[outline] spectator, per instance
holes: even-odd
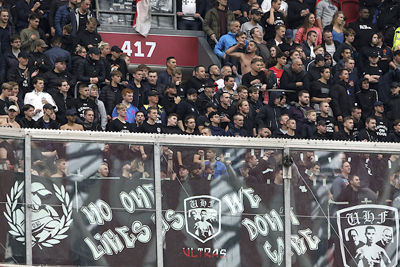
[[[42,75],[46,72],[51,70],[51,63],[45,54],[43,53],[48,46],[45,42],[45,41],[41,39],[37,39],[36,41],[35,39],[33,46],[34,46],[34,50],[29,55],[28,64],[28,68],[32,70],[34,70],[38,69],[39,71],[38,75]]]
[[[224,62],[229,62],[229,58],[226,57],[226,55],[225,51],[229,48],[237,43],[237,35],[240,29],[240,22],[235,20],[230,23],[229,28],[230,26],[230,31],[226,34],[222,36],[216,44],[214,48],[214,53]],[[241,31],[241,36],[243,36],[244,41],[246,38],[246,34],[242,32]]]
[[[122,102],[120,102],[126,106],[126,112],[125,121],[132,124],[135,123],[136,116],[139,111],[137,107],[132,104],[133,100],[133,96],[134,94],[133,90],[129,89],[130,88],[126,88],[122,90],[121,94],[122,98]],[[113,119],[119,116],[119,114],[115,107],[114,109],[113,107],[112,114],[112,119]]]
[[[362,47],[369,43],[369,36],[376,32],[376,25],[373,24],[371,19],[370,18],[370,13],[367,7],[360,6],[359,12],[359,16],[357,20],[351,23],[348,24],[349,28],[353,29],[357,37],[354,42],[354,45],[357,50],[360,51]]]
[[[226,76],[230,76],[234,77],[232,71],[232,67],[229,65],[224,65],[221,70],[221,78],[215,82],[216,84],[218,89],[221,89],[225,87],[225,78]],[[237,87],[237,84],[234,80],[233,90],[236,91]]]
[[[21,38],[21,49],[29,53],[33,51],[35,47],[34,46],[34,41],[41,38],[41,36],[38,28],[40,19],[39,20],[39,16],[34,13],[32,13],[29,17],[29,23],[28,27],[23,29],[20,34]],[[21,0],[24,1],[26,0]]]
[[[262,107],[256,116],[256,122],[258,126],[262,126],[267,127],[273,132],[278,130],[280,126],[279,123],[280,116],[282,115],[284,111],[282,107],[281,106],[282,92],[278,91],[272,91],[274,92],[270,92],[270,95],[268,104],[263,106]]]
[[[210,122],[209,126],[207,127],[210,129],[212,136],[226,136],[227,133],[226,133],[224,129],[220,127],[220,124],[221,120],[220,115],[216,112],[213,111],[208,114],[208,118]]]
[[[302,130],[304,122],[305,124],[306,118],[306,112],[313,109],[309,106],[310,104],[310,99],[308,91],[303,90],[298,93],[298,102],[293,103],[288,112],[289,117],[295,119],[296,121],[296,134],[297,136],[301,136],[303,129]]]
[[[200,134],[198,129],[197,128],[196,123],[196,119],[194,115],[189,115],[185,117],[185,127],[184,134],[191,135],[198,135]]]
[[[14,68],[14,67],[18,65],[18,54],[22,51],[20,50],[21,46],[21,39],[19,35],[13,35],[11,38],[10,42],[11,46],[11,50],[6,52],[4,55],[6,63],[6,69]]]
[[[217,161],[217,156],[218,151],[215,149],[207,149],[206,152],[206,156],[207,160],[202,162],[202,165],[205,166],[211,166],[214,171],[214,176],[213,174],[214,179],[222,178],[220,177],[226,175],[227,175],[227,171],[226,167],[224,163],[220,161]],[[211,179],[208,177],[203,177],[206,178],[209,180]]]
[[[110,120],[113,109],[116,104],[116,103],[120,103],[122,99],[122,92],[124,88],[120,83],[121,82],[122,74],[119,70],[115,70],[111,72],[111,80],[110,84],[103,87],[100,94],[99,99],[104,102],[105,108],[106,108],[106,112]],[[133,122],[131,121],[127,121],[131,123]],[[127,104],[128,108],[129,110],[129,104],[128,106]]]
[[[261,6],[261,10],[262,8],[263,13],[265,13],[269,11],[271,7],[271,0],[263,0]],[[282,12],[286,17],[288,13],[288,4],[284,1],[282,1],[281,4],[279,11]]]
[[[246,137],[250,136],[250,135],[244,127],[244,116],[240,114],[235,114],[233,117],[233,124],[230,124],[226,135],[235,137],[237,136]]]
[[[259,138],[268,138],[272,136],[272,134],[270,130],[266,127],[260,126],[257,131],[257,133],[258,133],[256,137]]]
[[[208,68],[208,70],[209,78],[208,83],[213,83],[213,84],[219,79],[221,74],[219,66],[215,64],[211,64]]]
[[[393,132],[389,133],[387,140],[387,142],[400,142],[400,120],[395,120],[393,123]]]
[[[359,91],[355,94],[355,101],[357,104],[357,106],[361,107],[362,111],[363,118],[369,117],[373,114],[373,110],[375,102],[378,100],[378,95],[376,90],[370,88],[370,83],[367,77],[361,80],[361,87]]]
[[[341,194],[348,184],[348,180],[351,172],[351,166],[349,162],[345,161],[344,161],[341,166],[340,171],[341,171],[339,175],[334,179],[330,192],[332,193],[334,201],[338,201]]]
[[[74,87],[76,82],[74,76],[73,78],[72,74],[67,71],[66,66],[66,59],[61,57],[62,58],[59,58],[55,59],[54,68],[43,75],[43,77],[45,81],[46,87],[46,91],[50,93],[57,92],[60,80],[60,79],[64,79],[68,81],[70,86],[70,87]]]
[[[311,109],[307,111],[305,116],[306,118],[302,128],[302,133],[301,135],[303,138],[310,139],[313,137],[317,130],[316,123],[317,116],[316,111]]]
[[[206,106],[205,110],[205,114],[203,115],[198,116],[197,120],[196,121],[197,127],[201,133],[202,128],[209,127],[209,126],[211,123],[209,119],[208,120],[208,115],[212,112],[217,112],[218,106],[214,103],[208,103]]]
[[[335,140],[351,141],[355,141],[355,137],[352,132],[353,131],[354,123],[353,118],[349,116],[347,116],[343,118],[343,127],[337,132],[333,135]]]
[[[203,65],[199,65],[194,68],[194,76],[190,77],[192,78],[184,85],[185,92],[186,91],[191,88],[194,88],[197,92],[199,94],[203,92],[204,91],[205,83],[207,82],[206,75],[206,69]]]
[[[322,46],[325,50],[332,58],[338,49],[340,45],[341,44],[337,41],[334,41],[333,39],[332,32],[328,30],[324,30],[323,33],[323,39]],[[322,2],[326,0],[323,0],[319,2]],[[336,64],[336,61],[335,62]]]
[[[355,34],[354,30],[350,28],[351,29],[345,29],[344,32],[344,42],[340,44],[335,53],[333,56],[333,57],[335,61],[339,61],[340,60],[340,56],[343,50],[347,48],[351,49],[350,50],[350,56],[355,59],[358,54],[357,50],[356,49],[353,45],[353,43],[355,39]]]
[[[165,124],[167,119],[167,116],[163,108],[164,107],[159,104],[159,96],[157,91],[153,90],[154,91],[150,91],[148,95],[148,104],[142,105],[144,106],[140,109],[147,117],[147,111],[149,107],[153,107],[157,109],[158,111],[158,118],[156,122]]]
[[[35,108],[33,105],[29,104],[24,104],[22,110],[24,114],[24,117],[16,122],[22,127],[20,128],[36,128],[37,126],[37,124],[33,117],[35,113]]]
[[[69,106],[72,100],[71,94],[67,92],[69,92],[70,86],[67,81],[66,79],[60,79],[59,82],[57,91],[51,91],[50,93],[53,98],[58,109],[56,113],[57,121],[62,125],[66,124],[67,122],[66,117],[65,119],[66,114],[67,106]]]
[[[267,44],[270,49],[273,46],[277,46],[281,45],[286,44],[285,36],[286,32],[286,28],[285,25],[277,25],[275,29],[275,37],[268,42]]]
[[[338,122],[343,122],[343,117],[351,115],[351,110],[354,105],[354,90],[352,86],[348,83],[349,79],[349,73],[347,69],[343,69],[339,71],[339,82],[332,86],[330,93],[332,100],[330,104],[332,108],[334,115]]]
[[[303,90],[309,91],[309,81],[307,73],[303,70],[303,64],[301,60],[299,59],[294,59],[289,69],[284,71],[280,80],[280,87],[289,90],[293,90],[296,92],[294,93],[289,93],[288,96],[288,101],[290,102],[294,100],[295,100],[295,95],[299,92]]]
[[[17,106],[13,105],[12,105],[8,107],[8,113],[7,111],[8,116],[5,121],[1,122],[0,125],[2,127],[17,128],[21,128],[20,124],[18,123],[16,119],[19,113],[19,109]]]
[[[71,108],[77,111],[78,117],[78,121],[79,123],[83,121],[84,117],[84,111],[89,108],[95,111],[95,116],[97,112],[97,106],[95,102],[90,97],[89,89],[89,85],[85,83],[80,83],[78,87],[79,89],[79,97],[72,100],[69,108]]]
[[[98,99],[99,96],[98,91],[98,86],[95,84],[90,84],[89,87],[89,97],[94,101],[97,106],[97,112],[95,115],[95,119],[96,123],[99,122],[102,129],[104,130],[106,129],[107,121],[108,120],[106,110],[104,104],[101,100]]]
[[[330,86],[329,82],[331,75],[330,68],[328,67],[320,67],[319,70],[320,77],[319,79],[312,82],[310,89],[311,101],[311,106],[313,106],[315,110],[319,110],[319,105],[321,102],[325,102],[329,103],[331,101],[330,94]],[[319,55],[317,58],[319,59]]]
[[[376,132],[376,121],[374,118],[368,117],[365,122],[365,128],[360,130],[358,135],[357,136],[357,140],[365,142],[364,141],[374,142],[378,141],[378,138]]]
[[[127,65],[124,60],[120,58],[122,51],[118,46],[113,46],[109,55],[106,56],[106,60],[107,62],[110,66],[110,70],[111,72],[116,70],[120,71],[122,75],[121,77],[121,81],[123,81],[125,87],[128,83],[127,81],[128,69]]]
[[[254,86],[258,87],[260,89],[264,92],[266,90],[267,86],[267,78],[264,72],[262,71],[263,63],[262,59],[258,57],[251,59],[250,71],[247,73],[243,75],[242,81],[243,85],[248,86],[246,87]]]
[[[32,14],[37,17],[38,17],[40,13],[43,15],[43,11],[40,8],[41,4],[40,1],[36,0],[29,1],[23,0],[19,0],[15,2],[15,6],[14,10],[16,11],[15,14],[16,15],[14,19],[16,25],[16,29],[18,33],[22,31],[24,29],[28,27],[28,24]]]
[[[312,137],[311,138],[311,139],[324,140],[328,139],[327,134],[327,126],[325,121],[323,120],[318,120],[316,124],[316,131]]]
[[[362,111],[360,107],[356,106],[355,106],[352,108],[351,117],[353,120],[354,124],[353,131],[353,135],[356,137],[358,135],[359,131],[365,127],[364,119],[362,117]]]
[[[3,115],[7,115],[8,111],[8,108],[11,104],[8,98],[11,94],[12,93],[12,89],[10,85],[7,83],[3,83],[1,87],[0,102],[0,116]]]
[[[254,41],[257,47],[259,54],[263,59],[265,61],[267,61],[269,59],[270,55],[270,51],[268,45],[263,39],[263,36],[261,32],[258,28],[254,27],[256,28],[251,29],[250,32],[251,37],[252,41]],[[276,35],[279,35],[281,31],[280,29],[279,33],[276,33]]]
[[[184,118],[185,118],[189,115],[194,115],[196,119],[199,114],[199,112],[196,107],[197,93],[196,89],[190,88],[186,93],[186,99],[180,102],[177,107],[178,120],[178,124],[179,128],[183,131],[185,131],[183,124]]]
[[[256,9],[251,9],[249,19],[250,17],[250,21],[247,22],[242,24],[240,30],[240,31],[245,32],[248,40],[252,39],[251,38],[251,36],[250,31],[254,28],[258,28],[262,35],[263,36],[264,35],[262,26],[259,23],[261,19],[261,15],[262,15],[260,11]]]
[[[324,28],[330,24],[334,15],[338,10],[338,9],[335,5],[333,0],[320,0],[316,5],[316,12],[317,24],[320,29]]]
[[[98,47],[98,45],[102,40],[101,36],[97,33],[96,28],[97,30],[98,23],[97,19],[93,17],[89,17],[86,23],[86,28],[78,33],[77,34],[76,38],[77,38],[79,44],[87,48],[88,49],[92,47]]]
[[[170,84],[165,90],[164,96],[161,98],[161,102],[160,102],[164,108],[167,115],[171,114],[172,113],[176,113],[177,107],[177,106],[181,101],[181,97],[179,96],[177,96],[177,90],[175,84]]]
[[[395,120],[400,119],[400,96],[399,94],[400,90],[400,86],[398,83],[394,82],[395,83],[392,83],[390,88],[391,94],[389,99],[386,104],[387,110],[387,116],[390,121],[394,121]]]
[[[77,123],[76,122],[76,110],[74,109],[69,109],[66,111],[66,115],[67,123],[61,126],[60,125],[60,130],[68,130],[83,131],[84,129],[82,125]]]
[[[158,77],[157,84],[159,84],[159,86],[163,88],[172,82],[172,78],[173,74],[176,69],[177,65],[176,59],[173,57],[168,57],[166,60],[166,70],[158,73]],[[222,1],[224,0],[220,0]]]
[[[100,61],[100,52],[98,48],[96,47],[91,47],[93,48],[89,48],[88,53],[89,56],[82,64],[78,66],[77,75],[77,80],[81,82],[88,82],[92,84],[100,84],[105,81],[105,67],[102,61]]]
[[[136,114],[135,118],[135,122],[134,127],[135,129],[139,129],[141,125],[142,125],[145,120],[145,116],[143,112],[142,111],[138,111]]]
[[[259,112],[263,105],[262,101],[260,99],[259,89],[257,87],[253,86],[252,86],[250,87],[249,88],[249,103],[251,111],[251,113],[256,115]]]
[[[147,117],[148,117],[147,121],[143,122],[139,129],[139,132],[148,133],[162,133],[162,125],[159,123],[157,123],[158,119],[158,109],[155,107],[150,107],[147,111]]]
[[[280,137],[289,139],[298,138],[299,135],[296,135],[297,127],[296,120],[291,118],[289,118],[286,122],[286,127],[287,131],[286,134],[285,134]]]
[[[317,38],[315,42],[314,41],[314,45],[320,45],[322,42],[322,34],[320,28],[317,26],[315,16],[313,13],[309,13],[304,17],[304,21],[302,25],[298,30],[296,34],[295,41],[296,43],[300,44],[307,40],[308,38],[308,33],[313,30],[316,34]]]
[[[224,130],[232,120],[233,119],[233,115],[237,112],[236,111],[231,105],[231,100],[229,95],[230,94],[225,92],[220,95],[220,101],[219,103],[217,112],[220,114],[221,120],[221,126]]]
[[[268,12],[264,13],[261,19],[261,24],[265,29],[264,40],[268,42],[269,40],[274,38],[275,34],[275,27],[278,25],[283,25],[285,24],[284,20],[285,16],[280,10],[279,12],[281,5],[282,0],[272,0],[271,3],[271,8]]]
[[[241,51],[240,50],[245,47],[245,42],[244,38],[240,38],[239,33],[237,34],[238,40],[237,44],[229,48],[226,52],[226,54],[234,58],[240,59],[241,73],[244,75],[250,72],[251,70],[251,62],[255,57],[260,58],[257,54],[258,50],[257,45],[254,41],[250,41],[247,46],[246,51],[246,53],[241,52],[237,52],[237,50]],[[243,36],[245,35],[240,35]]]
[[[66,24],[67,26],[67,21],[70,13],[74,11],[76,7],[77,1],[78,0],[68,0],[68,3],[59,7],[56,11],[54,19],[54,24],[55,36],[61,37],[63,34],[62,35],[63,28]]]
[[[81,64],[85,61],[87,54],[87,49],[79,45],[77,45],[75,51],[75,52],[72,56],[71,60],[72,64],[72,70],[71,70],[75,77],[77,76],[76,73],[79,65]]]
[[[178,30],[193,30],[197,31],[201,30],[201,20],[206,10],[206,1],[197,0],[190,2],[180,0],[176,0],[176,13],[178,17]]]
[[[207,104],[212,103],[214,103],[214,99],[213,99],[215,87],[213,84],[208,84],[210,83],[206,84],[205,83],[204,91],[198,95],[198,97],[196,101],[196,106],[200,114],[205,114],[206,112],[206,110]],[[176,88],[175,91],[176,93]],[[179,101],[178,104],[180,101],[179,99]]]
[[[243,128],[248,132],[249,136],[256,136],[256,128],[255,117],[251,112],[249,104],[247,100],[243,99],[240,99],[238,103],[238,114],[241,114],[244,118],[244,123]]]
[[[384,103],[381,101],[376,101],[374,104],[374,112],[372,116],[370,116],[376,120],[376,132],[378,140],[379,141],[386,141],[389,131],[389,123],[387,119],[384,115]]]
[[[8,51],[10,50],[11,37],[15,34],[15,30],[13,24],[12,26],[9,20],[9,11],[6,9],[2,8],[0,12],[0,42],[1,48],[0,50],[3,55]]]
[[[287,134],[288,131],[287,124],[286,124],[289,117],[287,114],[281,114],[279,118],[279,126],[277,130],[273,131],[273,137],[279,138],[283,138],[283,135]]]
[[[89,0],[82,0],[78,8],[77,8],[72,12],[70,12],[68,18],[67,16],[66,24],[71,24],[73,28],[72,36],[77,36],[78,33],[84,30],[89,19],[89,18],[93,16],[92,12],[90,10],[91,1]]]
[[[54,37],[51,43],[52,48],[44,52],[44,53],[49,59],[52,65],[52,67],[54,67],[56,59],[59,58],[64,58],[67,64],[67,68],[71,68],[71,56],[69,52],[61,48],[62,46],[62,42],[60,37]]]
[[[172,134],[183,134],[182,130],[178,127],[177,122],[178,124],[178,115],[175,113],[171,113],[168,115],[167,124],[164,128],[163,126],[163,133]]]
[[[293,35],[293,41],[295,38],[297,30],[301,25],[304,21],[304,17],[308,14],[310,13],[310,11],[307,6],[303,5],[303,0],[289,0],[287,1],[288,7],[288,18],[287,16],[288,24],[288,28]]]
[[[310,62],[307,67],[308,74],[311,85],[312,87],[312,83],[317,80],[321,78],[321,71],[326,67],[325,63],[325,59],[323,55],[324,54],[317,54],[316,55],[315,59]],[[317,53],[321,50],[323,50],[324,49],[320,46],[316,46],[314,49]],[[330,68],[328,67],[329,72],[329,76],[327,76],[328,80],[330,79]],[[309,89],[312,90],[312,88]]]
[[[368,79],[369,83],[369,87],[375,91],[375,92],[378,90],[380,77],[383,75],[383,71],[380,68],[378,64],[379,59],[378,54],[376,51],[371,51],[369,55],[368,56],[368,64],[364,66],[363,73],[362,72],[363,77]]]
[[[37,75],[38,71],[32,72],[28,69],[28,54],[22,51],[18,54],[18,65],[17,65],[12,68],[8,69],[7,78],[10,81],[14,81],[18,83],[20,89],[18,97],[23,98],[27,92],[28,92],[31,78],[35,77]]]
[[[43,116],[43,106],[48,103],[55,107],[55,109],[56,113],[58,109],[51,95],[45,92],[43,92],[44,86],[44,79],[40,77],[35,77],[33,81],[33,85],[34,89],[32,92],[26,94],[24,100],[24,104],[30,104],[34,106],[35,110],[33,118],[36,121]]]
[[[287,58],[285,54],[283,53],[278,53],[276,57],[277,60],[277,64],[274,66],[269,68],[269,70],[273,71],[274,74],[277,80],[277,87],[280,88],[280,79],[282,76],[284,69],[283,69],[286,64],[287,60]]]
[[[44,105],[43,106],[43,116],[37,120],[37,128],[42,129],[59,129],[60,126],[56,119],[51,119],[55,117],[55,115],[54,106],[48,103]]]
[[[133,125],[125,120],[125,119],[127,115],[127,107],[125,104],[121,103],[116,106],[116,110],[118,114],[118,116],[107,124],[107,129],[108,131],[117,132],[123,132],[127,133],[135,131],[134,130]]]
[[[330,25],[326,26],[326,28],[331,30],[333,38],[333,40],[337,41],[341,44],[344,40],[344,36],[345,18],[344,13],[341,11],[337,11],[334,15],[332,19],[332,21]]]
[[[217,0],[218,5],[215,7],[210,9],[206,14],[203,23],[203,30],[207,35],[210,45],[213,46],[217,43],[219,38],[224,35],[228,33],[228,27],[235,18],[233,12],[228,9],[227,4],[227,0]]]
[[[315,31],[311,30],[307,33],[307,39],[301,43],[301,45],[306,56],[306,59],[309,60],[314,59],[315,57],[314,49],[316,45],[317,38],[317,34]]]
[[[326,131],[325,136],[329,139],[334,139],[334,135],[339,129],[337,122],[334,117],[330,116],[331,110],[328,102],[323,101],[319,103],[319,109],[320,113],[317,117],[317,122],[320,121],[324,121],[326,126]]]

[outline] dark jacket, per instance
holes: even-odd
[[[387,142],[400,142],[400,133],[398,132],[392,132],[394,133],[389,133],[388,137],[387,138]]]
[[[206,13],[203,23],[203,29],[208,36],[210,36],[215,33],[217,39],[221,38],[221,33],[219,23],[219,18],[217,9],[216,7],[211,9]],[[228,10],[227,13],[227,31],[225,32],[229,32],[229,26],[232,21],[236,19],[232,11]]]
[[[366,118],[372,115],[374,111],[374,104],[378,99],[378,94],[376,90],[372,89],[364,90],[365,89],[360,89],[355,95],[355,101],[362,110],[363,119],[364,118]]]
[[[360,130],[357,136],[357,140],[362,141],[366,140],[370,142],[374,142],[378,141],[378,139],[377,135],[375,131],[372,131],[366,128]]]
[[[400,96],[399,94],[397,95],[391,95],[385,106],[386,113],[389,120],[393,121],[397,119],[400,119]]]
[[[76,81],[72,75],[67,71],[65,71],[61,73],[57,73],[53,70],[51,70],[47,72],[42,76],[44,78],[45,82],[45,91],[49,92],[56,92],[58,91],[58,87],[60,83],[60,79],[65,79],[67,80],[69,85],[70,85],[70,92],[72,95]]]
[[[57,107],[58,107],[58,111],[56,113],[56,117],[58,122],[62,125],[66,124],[67,122],[65,115],[66,111],[68,106],[71,106],[72,97],[68,94],[65,100],[64,97],[59,91],[53,91],[51,94],[52,97],[55,102]]]
[[[330,96],[332,97],[332,101],[330,103],[331,106],[335,117],[341,116],[345,117],[351,115],[352,109],[354,105],[354,95],[353,88],[347,83],[343,81],[339,81],[339,82],[332,86],[330,92]]]
[[[302,130],[302,135],[300,135],[304,138],[309,139],[313,137],[317,130],[315,123],[307,120],[303,125]]]
[[[69,18],[69,16],[72,11],[68,6],[68,4],[62,5],[64,6],[59,7],[55,14],[54,21],[54,26],[56,31],[56,35],[58,36],[62,36],[62,27],[66,25]]]
[[[28,68],[31,70],[39,70],[39,74],[37,75],[41,76],[48,71],[52,70],[51,69],[51,63],[47,56],[43,53],[37,52],[31,52],[29,55],[29,59]]]
[[[38,2],[40,1],[38,0],[31,0],[29,4],[24,0],[18,0],[15,5],[16,17],[14,18],[16,25],[17,31],[19,32],[23,29],[28,27],[28,17],[30,13],[31,15],[31,10],[37,1]]]
[[[107,115],[111,115],[113,110],[116,105],[116,104],[120,103],[122,99],[122,94],[121,96],[122,90],[125,88],[121,85],[116,86],[118,87],[112,87],[111,84],[103,87],[99,96],[99,98],[104,104],[106,109]]]
[[[359,50],[364,46],[369,43],[371,39],[370,38],[372,34],[376,32],[376,26],[371,22],[373,21],[369,20],[365,21],[360,18],[354,22],[350,23],[349,23],[348,27],[354,30],[356,34],[356,38],[354,40],[353,45]]]
[[[288,17],[287,15],[288,25],[289,29],[296,29],[300,27],[304,21],[304,17],[300,16],[301,10],[308,8],[304,6],[304,4],[297,0],[289,0],[287,1],[288,7]]]
[[[79,26],[80,28],[79,21],[79,14],[78,9],[77,7],[74,11],[70,12],[68,18],[67,16],[66,24],[68,24],[70,23],[73,29],[72,34],[74,36],[76,36],[78,32]],[[86,12],[87,19],[94,16],[90,10],[88,10],[87,14]]]
[[[281,92],[271,92],[270,95],[268,104],[263,106],[257,114],[256,116],[256,120],[257,124],[259,127],[263,125],[263,126],[268,127],[271,131],[272,132],[278,130],[280,126],[280,117],[284,112],[283,108],[275,105],[274,103],[275,99],[281,96]]]
[[[85,29],[77,34],[78,45],[79,44],[87,49],[89,45],[91,45],[97,47],[99,43],[100,43],[102,39],[100,35],[95,31],[93,32],[89,32],[89,31]]]
[[[77,79],[78,81],[89,82],[91,77],[92,78],[97,77],[99,81],[97,83],[101,83],[105,81],[106,72],[105,71],[105,67],[102,61],[100,60],[92,60],[92,59],[88,57],[83,63],[83,64],[78,65],[77,75]]]
[[[292,93],[288,94],[288,101],[296,101],[297,99],[297,92],[298,92],[302,90],[306,90],[308,91],[310,86],[309,79],[306,72],[303,70],[299,73],[294,72],[291,67],[289,69],[284,71],[281,78],[280,79],[280,87],[288,90],[292,90],[296,91],[296,93]],[[303,85],[299,87],[296,86],[296,82],[303,82]]]
[[[10,23],[8,23],[5,28],[1,28],[0,26],[0,35],[1,51],[4,55],[6,51],[11,51],[10,40],[11,36],[15,34],[15,30],[13,26],[10,25]]]

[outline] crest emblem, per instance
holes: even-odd
[[[379,266],[392,267],[397,266],[398,258],[399,221],[398,214],[398,210],[392,207],[381,205],[359,205],[353,207],[347,208],[337,211],[337,222],[340,241],[340,248],[343,262],[343,266],[350,267],[370,267]]]
[[[51,196],[53,193],[46,189],[44,185],[34,181],[32,184],[32,246],[38,245],[41,250],[44,247],[52,247],[67,237],[66,233],[69,229],[72,222],[72,203],[68,194],[62,184],[60,188],[53,183],[53,187],[55,191],[54,195],[61,203],[63,213],[61,217],[51,205],[46,204],[42,204],[42,198]],[[24,182],[18,183],[18,180],[11,189],[10,195],[6,195],[7,202],[4,214],[10,228],[9,233],[18,241],[25,243],[25,210],[23,206],[17,208],[18,198],[22,195],[24,187]]]
[[[204,243],[217,236],[221,231],[221,201],[214,197],[206,195],[200,195],[202,196],[197,196],[186,198],[184,202],[184,206],[186,227],[186,231],[192,236],[201,242]]]

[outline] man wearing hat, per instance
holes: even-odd
[[[106,73],[104,63],[100,59],[100,50],[96,47],[92,47],[88,49],[88,57],[83,62],[83,64],[80,64],[77,71],[77,80],[81,82],[87,82],[91,84],[99,84],[105,81]]]
[[[75,85],[76,81],[73,75],[67,70],[66,59],[62,57],[59,57],[55,59],[54,68],[43,75],[43,77],[45,80],[45,85],[46,91],[52,94],[58,92],[58,88],[59,86],[60,80],[67,80],[70,87],[73,88]]]
[[[17,128],[21,128],[20,124],[16,121],[16,118],[19,113],[19,109],[16,105],[12,105],[8,107],[8,112],[7,110],[8,115],[5,119],[0,125],[0,126],[4,127]]]
[[[200,114],[204,114],[206,112],[206,108],[208,103],[213,103],[214,101],[213,97],[215,93],[215,85],[211,83],[206,83],[204,87],[204,91],[198,95],[198,97],[196,102],[196,106],[200,113]]]
[[[380,68],[378,64],[379,60],[378,53],[376,50],[371,50],[368,56],[368,63],[364,68],[362,74],[363,77],[368,79],[370,84],[370,88],[373,89],[378,90],[379,85],[379,80],[383,73],[382,69]]]
[[[44,52],[48,46],[45,42],[44,40],[40,39],[37,40],[35,40],[33,44],[34,48],[33,53],[32,51],[29,55],[29,62],[28,67],[31,71],[34,70],[38,69],[39,70],[39,74],[42,75],[46,72],[50,70],[51,70],[51,63],[49,59],[44,53]]]
[[[384,115],[384,103],[381,101],[376,101],[374,104],[374,113],[371,117],[375,119],[376,121],[376,133],[378,137],[378,141],[386,141],[389,131],[389,123],[387,119]]]
[[[250,31],[254,28],[258,28],[263,36],[264,32],[262,27],[259,23],[261,19],[262,14],[258,9],[254,9],[254,8],[250,10],[250,16],[249,14],[250,21],[246,22],[241,25],[240,31],[245,32],[248,40],[252,39],[251,38]]]
[[[112,46],[111,49],[111,54],[107,55],[106,59],[108,62],[110,66],[110,71],[114,71],[117,70],[121,72],[122,73],[122,77],[121,81],[123,82],[127,80],[126,79],[128,71],[127,66],[125,60],[121,59],[120,57],[123,51],[117,46]]]
[[[166,123],[167,119],[167,116],[163,108],[164,107],[159,104],[159,96],[157,91],[155,90],[151,90],[148,94],[147,98],[148,100],[148,104],[144,104],[140,111],[142,111],[145,115],[147,118],[147,111],[150,107],[155,108],[158,110],[158,118],[156,121],[156,123]]]
[[[7,80],[10,81],[14,81],[18,83],[19,87],[19,93],[18,97],[24,97],[26,93],[30,90],[29,85],[32,75],[37,75],[37,71],[33,73],[30,72],[28,68],[28,55],[26,52],[22,51],[18,54],[18,65],[12,67],[8,69],[7,76]]]
[[[186,91],[186,99],[180,102],[177,107],[178,121],[179,119],[178,124],[179,128],[183,131],[185,131],[183,123],[184,119],[189,115],[194,115],[197,120],[197,118],[199,114],[199,112],[196,106],[197,94],[197,93],[196,89],[192,88],[191,88]]]
[[[387,108],[386,113],[389,120],[393,122],[394,120],[399,119],[400,119],[400,94],[399,96],[400,88],[400,84],[394,81],[391,85],[390,89],[391,93],[389,99],[386,104],[386,108]]]
[[[360,89],[355,95],[355,101],[357,104],[362,110],[362,115],[364,120],[368,117],[372,115],[374,111],[374,105],[378,99],[378,94],[376,90],[370,88],[370,84],[369,79],[365,77],[361,80],[361,84]]]
[[[309,75],[309,77],[310,83],[311,83],[321,78],[321,70],[324,66],[325,68],[325,59],[323,55],[319,54],[318,54],[313,61],[310,62],[307,66],[307,71]],[[328,79],[330,78],[329,76]]]
[[[37,127],[41,129],[59,129],[59,123],[54,119],[52,118],[55,118],[54,106],[48,103],[43,106],[43,116],[37,120]]]
[[[66,110],[66,115],[67,123],[61,126],[60,129],[61,130],[74,130],[83,131],[84,129],[82,125],[75,122],[76,120],[76,114],[77,114],[75,109],[70,109]]]
[[[317,129],[313,136],[312,135],[311,139],[324,140],[328,139],[326,135],[327,131],[327,126],[325,120],[321,119],[317,121],[317,125],[316,127]]]
[[[171,83],[166,88],[164,94],[161,99],[160,102],[162,106],[163,106],[166,113],[168,115],[172,113],[176,113],[177,105],[181,102],[181,98],[178,96],[177,95],[177,90],[176,85]]]

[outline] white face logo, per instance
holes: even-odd
[[[219,199],[205,195],[186,198],[184,204],[186,227],[186,231],[192,236],[201,242],[204,243],[215,237],[220,233],[221,229],[221,203]]]
[[[57,185],[53,184],[54,191],[55,191],[54,195],[61,204],[63,213],[61,218],[58,213],[52,206],[42,203],[42,199],[51,197],[53,193],[46,189],[44,185],[35,181],[32,184],[32,246],[38,245],[41,250],[44,247],[52,247],[68,236],[66,234],[72,222],[72,203],[70,198],[63,185],[59,188]],[[25,242],[25,210],[23,206],[17,208],[18,199],[22,196],[24,187],[24,182],[18,183],[18,180],[11,189],[10,195],[7,195],[6,211],[3,213],[10,227],[9,233],[18,241]]]

